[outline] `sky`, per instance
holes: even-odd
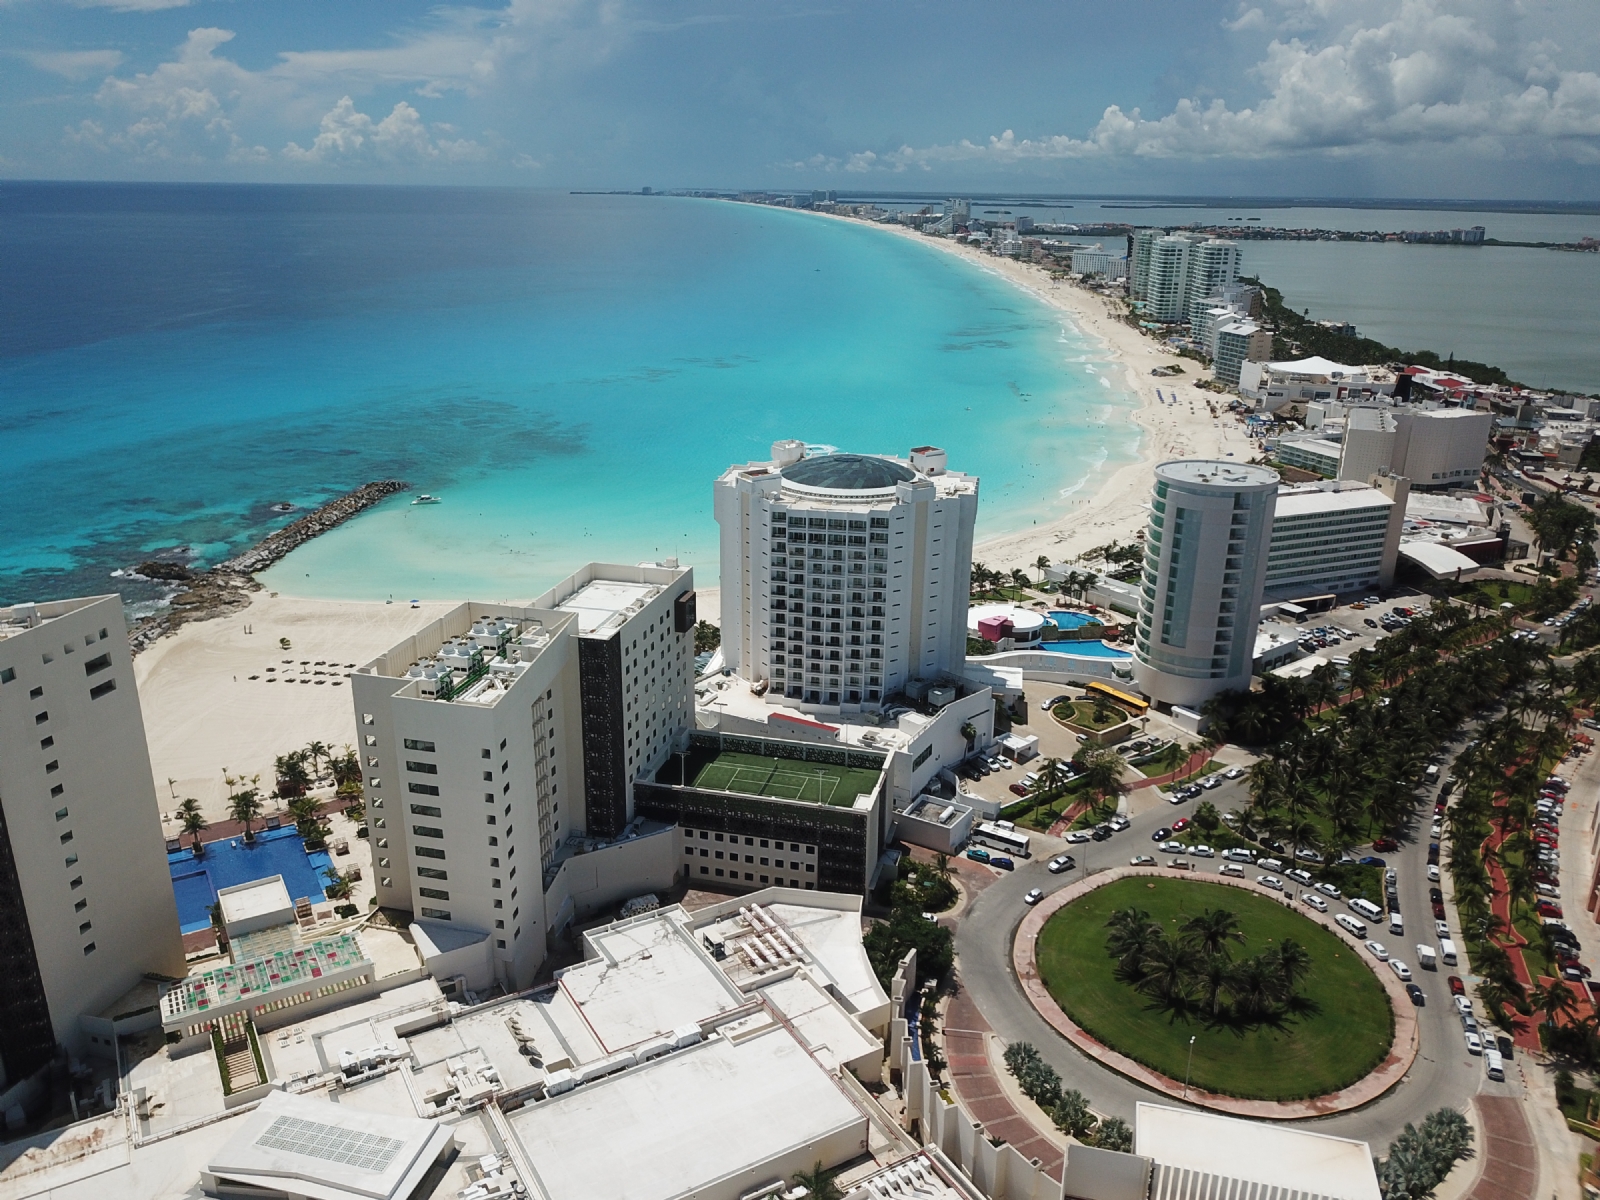
[[[832,188],[848,192],[1033,192],[1587,200],[1600,199],[1600,0],[1063,0],[980,4],[909,0],[491,0],[476,5],[387,0],[0,0],[0,179],[511,184],[555,188]]]

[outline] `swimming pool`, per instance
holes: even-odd
[[[1058,610],[1049,612],[1047,618],[1059,628],[1064,629],[1072,629],[1092,624],[1101,624],[1100,618],[1080,612]]]
[[[1070,654],[1088,657],[1116,659],[1131,659],[1131,653],[1113,648],[1098,640],[1043,642],[1032,648],[1041,649],[1052,652]]]
[[[281,874],[291,899],[309,898],[314,904],[325,899],[323,872],[332,867],[331,857],[324,851],[307,853],[298,832],[293,828],[258,831],[253,841],[246,843],[241,835],[205,843],[203,853],[198,859],[190,848],[167,854],[182,932],[187,934],[211,927],[210,907],[216,903],[217,890]]]

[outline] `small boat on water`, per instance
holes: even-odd
[[[440,502],[442,497],[425,493],[423,493],[411,502],[414,505],[435,504]]]

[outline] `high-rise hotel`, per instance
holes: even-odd
[[[725,663],[772,700],[809,711],[843,713],[874,709],[909,681],[961,674],[964,667],[973,534],[979,479],[947,469],[945,451],[934,447],[913,448],[906,458],[848,453],[807,453],[801,441],[781,441],[773,444],[771,460],[730,467],[714,485],[714,512],[720,528],[722,641]]]

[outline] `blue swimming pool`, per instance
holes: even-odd
[[[1132,658],[1131,653],[1113,648],[1098,640],[1042,642],[1036,648],[1052,652],[1071,654],[1088,657],[1119,659],[1128,659]]]
[[[1082,612],[1054,610],[1048,613],[1048,619],[1060,629],[1072,629],[1092,624],[1098,624],[1103,623],[1096,617]]]
[[[281,874],[292,899],[308,898],[314,903],[324,900],[324,871],[332,866],[330,855],[322,851],[306,853],[303,841],[294,828],[258,832],[251,843],[238,836],[207,842],[199,859],[190,848],[168,854],[169,871],[172,879],[182,933],[192,933],[211,926],[210,908],[219,889]]]

